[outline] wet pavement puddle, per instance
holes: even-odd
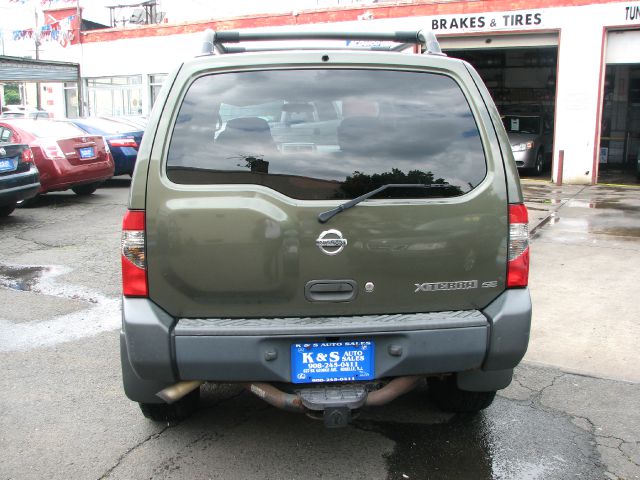
[[[15,290],[26,291],[31,291],[33,286],[37,284],[39,280],[43,275],[51,273],[55,267],[18,266],[12,266],[0,265],[0,286]]]
[[[366,419],[354,421],[354,426],[361,430],[379,433],[395,442],[395,448],[386,458],[388,469],[388,480],[422,479],[457,480],[523,479],[540,480],[565,479],[570,471],[572,478],[593,479],[602,478],[601,465],[590,434],[572,424],[569,420],[558,415],[533,408],[529,405],[516,403],[497,397],[492,407],[476,415],[465,414],[456,415],[449,419],[429,419],[427,423],[405,422]],[[429,408],[420,394],[413,393],[396,402],[410,404],[404,406],[420,415],[419,411]]]
[[[11,321],[11,308],[0,311],[0,352],[31,349],[53,345],[95,335],[102,332],[117,329],[120,325],[120,299],[107,297],[95,290],[61,281],[60,277],[72,271],[60,266],[14,265],[0,265],[0,288],[22,292],[29,292],[36,295],[46,295],[62,299],[77,300],[86,303],[86,309],[60,315],[53,313],[47,318],[34,318],[28,323],[19,323]],[[20,304],[30,299],[17,298],[15,308],[28,308],[28,305]]]

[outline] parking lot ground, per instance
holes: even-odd
[[[524,181],[523,186],[527,205],[532,218],[531,225],[533,233],[530,283],[534,308],[532,339],[526,360],[595,376],[636,382],[640,382],[637,348],[640,337],[640,318],[638,312],[636,279],[640,265],[640,187],[585,186],[556,186],[546,182]]]
[[[47,195],[36,209],[20,209],[0,224],[0,357],[5,373],[0,381],[0,448],[3,453],[0,479],[274,478],[461,479],[640,479],[640,384],[629,344],[639,336],[634,320],[635,300],[628,286],[638,267],[638,189],[617,190],[600,187],[556,187],[540,182],[524,182],[528,206],[546,209],[534,234],[531,285],[534,307],[532,341],[525,361],[516,371],[513,385],[502,391],[489,409],[474,417],[441,413],[428,400],[423,387],[384,407],[363,412],[348,429],[330,430],[304,416],[276,410],[235,385],[204,386],[201,408],[193,418],[177,424],[155,424],[143,418],[137,407],[122,394],[118,349],[119,307],[119,226],[125,209],[128,181],[118,177],[87,199],[68,193]],[[601,280],[617,291],[610,295],[593,288]]]

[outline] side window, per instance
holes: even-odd
[[[8,142],[11,138],[11,131],[5,128],[1,127],[0,128],[0,141],[4,142]]]

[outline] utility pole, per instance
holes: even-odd
[[[35,46],[35,54],[36,60],[40,60],[39,49],[41,44],[40,39],[40,34],[38,18],[38,13],[36,8],[34,8],[35,26],[34,32]],[[39,111],[41,108],[41,86],[40,82],[36,82],[36,106]]]

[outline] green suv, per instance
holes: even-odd
[[[123,306],[121,353],[125,393],[152,420],[184,419],[197,407],[200,385],[205,382],[237,382],[274,406],[323,418],[327,427],[344,426],[359,409],[386,404],[427,379],[429,393],[441,408],[452,411],[477,411],[490,405],[497,391],[507,386],[528,345],[530,322],[528,220],[510,144],[492,99],[475,70],[463,61],[445,57],[431,32],[306,32],[257,33],[228,31],[207,33],[203,55],[183,63],[167,80],[152,112],[139,152],[122,236]],[[276,41],[305,41],[292,48],[272,47]]]

